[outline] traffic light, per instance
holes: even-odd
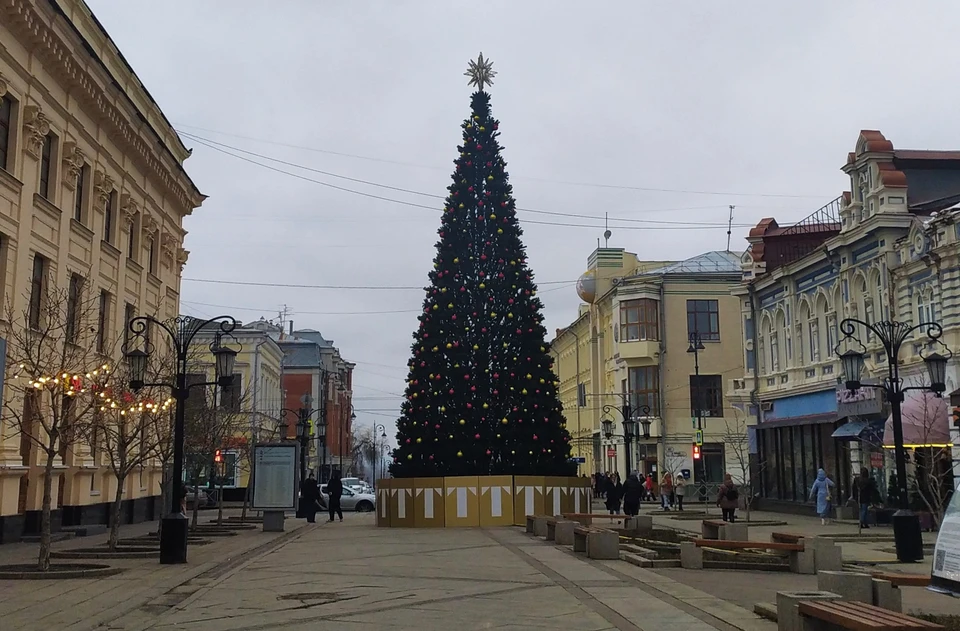
[[[960,406],[956,406],[952,408],[952,416],[953,424],[955,428],[960,429]]]
[[[698,445],[694,444],[693,447],[693,459],[698,461],[701,457],[701,447]]]
[[[214,458],[214,462],[217,463],[222,463],[223,461],[222,452],[220,449],[216,449],[218,450],[215,450]]]

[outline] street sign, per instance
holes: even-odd
[[[570,461],[580,464],[584,464],[586,461],[585,457],[574,457],[570,459],[572,460]]]
[[[617,453],[617,452],[616,448],[611,447],[607,449],[607,457],[616,457]]]
[[[702,446],[703,444],[703,431],[701,430],[696,430],[695,437],[695,441],[698,446]]]

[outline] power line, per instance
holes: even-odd
[[[378,315],[408,313],[420,313],[423,309],[409,309],[405,310],[363,311],[320,312],[322,311],[291,311],[288,315]],[[276,311],[278,307],[248,307],[207,303],[191,301],[180,299],[182,304],[196,305],[210,307],[241,311],[262,312],[269,312]]]
[[[236,281],[221,279],[208,279],[188,278],[184,277],[180,280],[185,281],[209,284],[217,284],[249,286],[308,289],[366,290],[397,291],[424,290],[426,286],[402,286],[398,285],[392,286],[388,285],[372,286],[328,285],[316,285],[246,281]],[[577,280],[564,280],[560,281],[553,281],[533,282],[537,285],[575,284]]]
[[[821,199],[823,195],[777,194],[759,193],[743,193],[644,187],[628,185],[558,180],[528,176],[515,176],[521,179],[573,186],[669,193],[746,197],[770,198]],[[446,170],[445,167],[426,165],[361,155],[281,142],[273,141],[190,125],[176,124],[177,132],[188,136],[193,135],[179,128],[186,128],[267,144],[309,151],[318,153],[397,165],[436,170]]]
[[[288,166],[348,181],[395,191],[437,199],[444,200],[444,196],[411,189],[393,186],[373,181],[351,177],[311,167],[298,163],[283,160],[259,153],[253,152],[184,132],[185,136],[209,147],[215,149],[214,145]],[[635,219],[563,212],[532,209],[516,206],[517,211],[556,216],[598,220],[603,221],[607,220],[646,224],[681,225],[694,225],[708,227],[727,226],[723,223],[663,221],[659,220]],[[654,209],[648,212],[698,210],[727,208],[718,206],[704,206],[700,207],[669,208],[665,209]],[[753,227],[748,224],[736,224],[737,227]]]
[[[214,145],[199,140],[192,138],[201,144],[221,153],[275,172],[337,190],[379,200],[411,207],[429,210],[436,213],[440,210],[433,206],[386,197],[340,186],[305,176],[282,169],[239,155],[230,152]],[[626,226],[620,225],[608,226],[589,224],[581,224],[523,219],[524,223],[528,224],[547,225],[565,227],[596,228],[606,227],[610,229],[631,230],[688,230],[725,229],[728,224],[716,224],[692,222],[655,222],[651,220],[628,220],[640,222],[667,224],[670,225],[656,225]],[[307,221],[314,218],[292,218],[297,221]],[[754,227],[749,224],[737,224],[737,227]],[[232,215],[233,218],[245,217],[249,218],[253,216]],[[321,222],[322,218],[314,219]]]

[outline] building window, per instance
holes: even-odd
[[[652,299],[638,299],[620,302],[621,342],[648,340],[659,340],[657,301]]]
[[[99,353],[105,353],[107,345],[107,338],[109,327],[109,312],[111,301],[110,293],[101,289],[99,300],[96,348]]]
[[[124,347],[127,348],[130,341],[130,323],[136,316],[136,310],[135,306],[126,302],[124,311],[123,332]]]
[[[820,361],[820,349],[819,326],[818,318],[810,319],[808,324],[809,334],[810,360],[815,363]]]
[[[692,417],[719,417],[723,417],[723,404],[722,377],[718,375],[690,375],[690,396]]]
[[[65,338],[68,343],[76,343],[78,334],[80,327],[80,304],[82,293],[83,278],[76,274],[72,274],[70,278],[69,285],[66,308]]]
[[[40,164],[39,194],[48,201],[52,201],[50,184],[51,172],[51,165],[53,156],[54,136],[52,133],[48,133],[43,140]]]
[[[718,300],[687,300],[687,313],[688,337],[698,333],[702,341],[720,341]]]
[[[156,276],[158,272],[157,243],[160,234],[156,233],[149,239],[148,252],[148,264],[150,273]]]
[[[647,367],[632,367],[628,369],[628,383],[627,387],[629,396],[630,404],[634,411],[638,411],[645,406],[650,407],[650,416],[660,416],[659,403],[660,395],[659,370],[657,366],[649,366]]]
[[[85,196],[87,179],[89,175],[89,166],[83,165],[80,169],[77,177],[75,197],[74,212],[73,218],[78,222],[83,223],[85,206],[86,202]]]
[[[13,99],[8,95],[0,97],[0,168],[9,171],[13,171],[12,148],[12,141],[13,137],[12,130],[14,103]]]
[[[780,371],[779,356],[778,334],[774,331],[770,336],[770,371],[774,373]]]
[[[138,261],[137,252],[138,247],[139,217],[139,212],[130,223],[128,232],[127,253],[128,258],[134,261]]]
[[[46,280],[47,262],[40,254],[35,254],[33,263],[33,267],[31,281],[31,289],[28,314],[29,326],[35,330],[39,330],[41,323],[41,315],[46,289]]]
[[[242,377],[238,374],[234,374],[232,384],[226,387],[221,386],[220,393],[220,410],[231,413],[239,413],[241,410],[241,397]]]
[[[104,211],[104,224],[103,241],[112,244],[114,221],[114,214],[116,193],[115,191],[111,191],[107,198]]]

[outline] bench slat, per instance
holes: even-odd
[[[889,581],[896,586],[906,586],[925,587],[930,584],[930,577],[925,575],[907,574],[901,574],[894,572],[875,571],[871,573],[872,578]]]
[[[773,540],[779,542],[796,543],[805,537],[798,535],[789,533],[773,532],[771,536]]]
[[[941,625],[932,623],[863,603],[852,601],[803,601],[798,604],[798,610],[801,615],[818,619],[851,631],[898,631],[912,629],[944,629]]]
[[[694,543],[699,547],[711,547],[721,549],[760,549],[771,550],[794,551],[804,551],[805,548],[803,544],[798,544],[771,542],[745,541],[717,540],[694,539]]]
[[[727,522],[720,520],[708,520],[704,519],[702,523],[710,526],[719,527],[724,526],[729,524],[731,522]]]

